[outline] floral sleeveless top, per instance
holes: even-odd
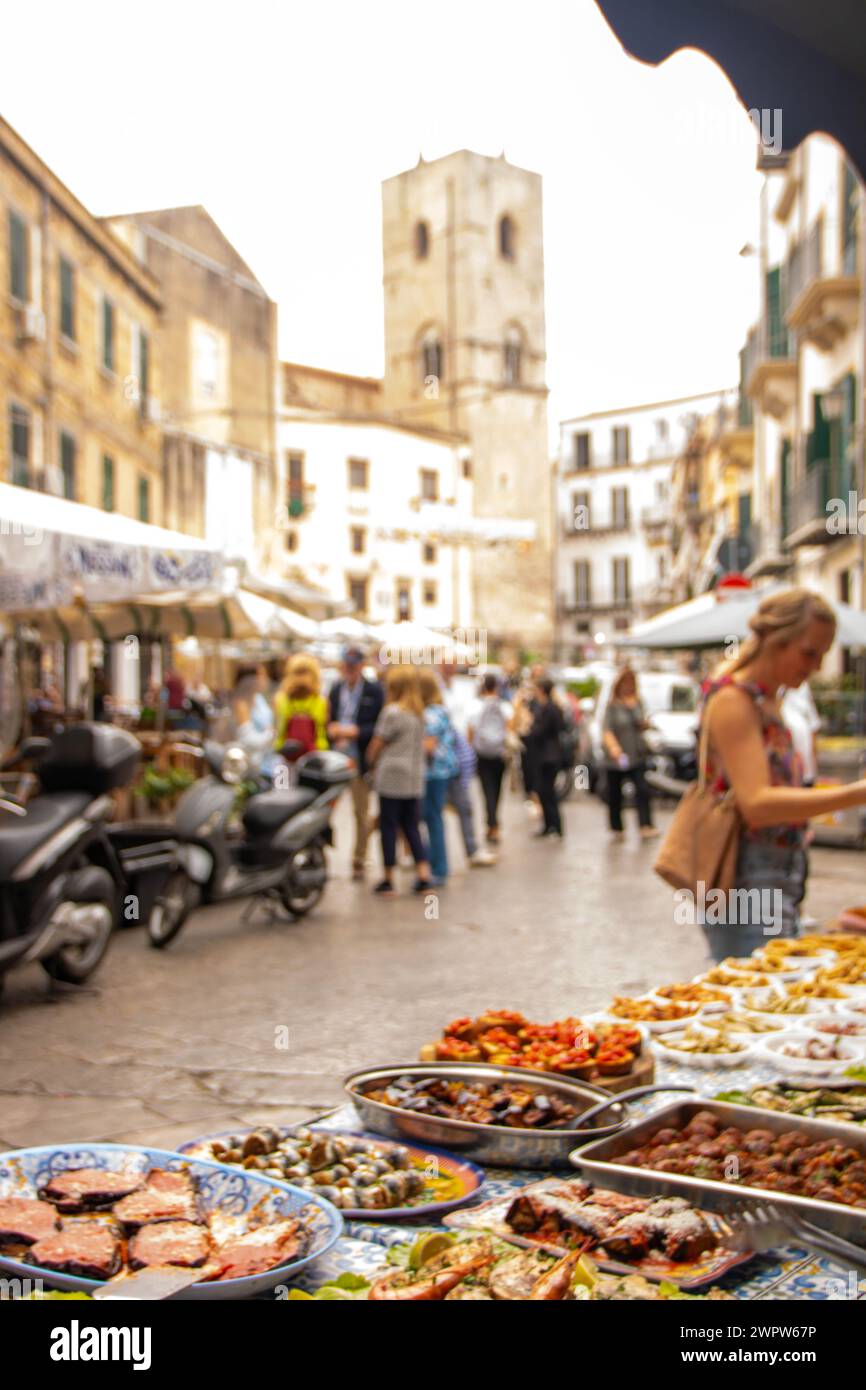
[[[801,757],[794,749],[791,733],[778,713],[770,707],[766,688],[758,682],[734,682],[732,676],[728,675],[714,680],[707,680],[702,685],[701,726],[710,698],[720,689],[733,683],[751,696],[760,719],[763,743],[767,758],[771,786],[802,786],[803,771]],[[806,823],[783,823],[776,826],[751,828],[744,825],[741,833],[743,839],[766,844],[796,848],[805,844]],[[708,749],[704,770],[707,788],[720,795],[730,789],[723,766]]]

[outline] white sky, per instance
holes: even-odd
[[[380,374],[383,360],[380,181],[417,162],[465,146],[537,170],[544,178],[548,374],[552,421],[587,411],[700,392],[736,382],[738,350],[757,310],[756,260],[738,257],[743,243],[757,240],[758,192],[753,127],[723,72],[701,53],[683,52],[658,69],[640,66],[623,53],[592,0],[354,0],[148,0],[32,0],[5,13],[2,114],[96,214],[192,203],[204,204],[279,305],[281,356],[350,372]]]

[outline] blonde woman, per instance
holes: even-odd
[[[731,788],[743,822],[736,872],[736,888],[762,892],[736,895],[737,913],[728,912],[728,923],[703,924],[713,958],[746,955],[775,935],[796,936],[799,932],[799,908],[805,893],[807,866],[805,837],[808,819],[866,803],[866,780],[831,789],[809,789],[802,787],[802,768],[780,710],[780,691],[797,688],[817,672],[835,637],[836,615],[822,596],[805,589],[792,589],[766,597],[749,622],[752,632],[736,659],[723,663],[705,684],[701,726],[707,730],[708,748],[705,770],[708,786],[719,794]]]
[[[387,677],[385,705],[379,717],[367,751],[367,763],[374,768],[374,784],[379,796],[380,814],[380,829],[384,866],[383,878],[373,891],[380,896],[394,895],[393,872],[396,862],[397,834],[401,831],[410,847],[416,866],[417,876],[412,890],[423,894],[429,887],[429,867],[420,832],[420,804],[424,789],[425,771],[424,734],[424,708],[417,671],[410,667],[391,668]]]
[[[327,729],[329,714],[327,701],[321,693],[321,678],[319,664],[313,656],[298,654],[289,658],[284,679],[275,698],[276,731],[275,748],[279,752],[287,741],[301,746],[291,760],[317,749],[326,749],[328,745]]]

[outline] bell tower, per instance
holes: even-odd
[[[551,561],[552,483],[548,446],[541,176],[498,159],[463,150],[401,173],[383,183],[383,234],[385,333],[384,409],[409,424],[468,436],[476,515],[534,522],[535,541],[493,547],[478,552],[474,566],[474,619],[495,641],[549,652],[553,626],[553,591]]]

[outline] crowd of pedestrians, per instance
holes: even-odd
[[[360,882],[368,876],[371,835],[378,829],[382,868],[373,890],[380,897],[395,893],[394,871],[401,856],[415,865],[414,892],[446,885],[451,869],[446,828],[449,809],[456,813],[467,864],[475,869],[495,866],[501,842],[500,801],[510,768],[520,768],[528,808],[539,821],[537,836],[563,838],[563,827],[555,781],[563,760],[562,745],[566,719],[545,670],[535,666],[527,677],[489,673],[473,680],[457,676],[454,666],[387,666],[375,675],[359,647],[344,650],[339,675],[325,696],[319,662],[309,653],[290,656],[279,684],[262,664],[239,670],[231,698],[231,737],[246,750],[253,773],[280,786],[280,770],[305,753],[332,747],[351,758],[358,773],[350,784],[354,824],[352,874]],[[481,835],[473,787],[477,779],[485,828]]]

